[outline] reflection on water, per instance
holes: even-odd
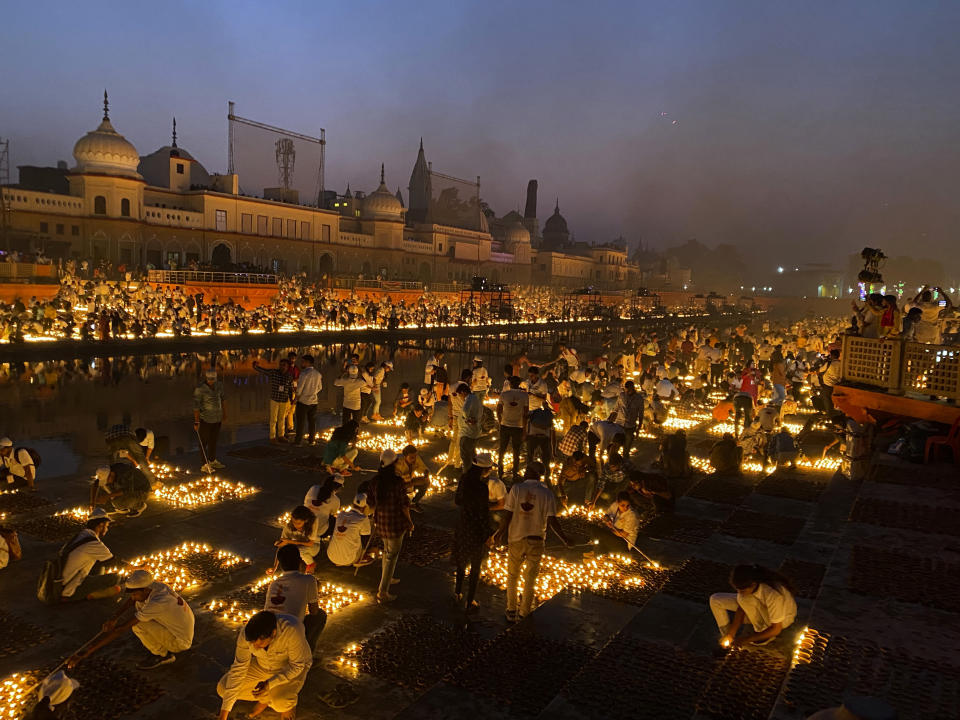
[[[221,371],[226,391],[227,418],[220,443],[229,444],[265,437],[269,397],[269,380],[252,369],[254,359],[264,366],[274,366],[291,348],[226,351],[218,353],[185,353],[25,363],[0,363],[0,435],[9,435],[17,443],[36,447],[44,457],[43,475],[49,477],[76,472],[83,458],[105,458],[104,431],[116,422],[152,429],[174,455],[197,449],[192,420],[192,391],[202,378],[202,370],[215,361]],[[323,377],[320,412],[339,413],[339,388],[332,385],[350,354],[359,354],[361,363],[392,360],[396,369],[388,375],[383,393],[383,413],[390,412],[401,383],[408,382],[414,394],[422,385],[424,364],[430,352],[422,346],[351,344],[297,348],[298,352],[312,354]],[[504,365],[525,351],[533,363],[555,357],[551,347],[557,338],[550,335],[536,341],[442,340],[430,346],[449,348],[445,358],[452,382],[477,354],[484,359],[495,386],[501,385]],[[616,345],[620,339],[599,332],[576,339],[583,354],[598,350],[604,345]],[[334,424],[333,416],[324,425]]]

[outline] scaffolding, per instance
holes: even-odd
[[[11,207],[9,191],[10,181],[9,156],[9,138],[0,138],[0,245],[5,251],[10,251],[9,234]]]

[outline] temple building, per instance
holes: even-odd
[[[221,270],[236,269],[420,281],[426,283],[467,282],[477,274],[494,282],[622,289],[636,287],[640,277],[637,267],[628,263],[625,249],[617,244],[592,245],[574,241],[557,203],[541,229],[537,214],[537,180],[530,181],[523,215],[514,210],[499,218],[481,201],[479,185],[434,172],[421,142],[407,188],[407,203],[399,187],[391,191],[383,165],[376,188],[369,192],[346,190],[319,207],[299,203],[299,199],[265,187],[262,198],[242,195],[238,175],[210,173],[187,149],[178,145],[175,119],[170,143],[144,156],[113,125],[105,92],[102,122],[75,143],[73,167],[62,161],[54,167],[19,166],[19,182],[2,188],[9,248],[42,253],[49,257],[107,259],[117,264],[172,270],[198,265]]]

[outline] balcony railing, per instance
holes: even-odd
[[[845,336],[841,360],[844,383],[869,386],[887,390],[894,393],[912,392],[960,400],[960,346],[950,346],[911,342],[898,339],[875,339],[852,336]]]
[[[278,276],[274,274],[265,274],[234,272],[173,271],[158,270],[149,270],[147,281],[172,284],[199,283],[217,283],[240,284],[271,285],[278,285]]]
[[[42,278],[46,279],[55,278],[55,274],[56,267],[51,264],[17,263],[0,262],[0,280],[11,279],[21,279]]]

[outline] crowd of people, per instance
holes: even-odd
[[[636,544],[643,517],[673,512],[677,480],[692,472],[685,431],[671,429],[668,418],[704,415],[734,427],[713,445],[709,458],[716,474],[737,474],[751,454],[778,465],[797,461],[803,439],[787,429],[786,419],[800,410],[816,413],[810,417],[844,425],[831,402],[845,321],[808,320],[785,327],[766,322],[751,331],[744,323],[728,329],[690,326],[663,333],[637,333],[583,354],[559,340],[546,360],[535,362],[522,352],[499,368],[489,368],[479,355],[457,374],[448,367],[442,347],[428,354],[421,384],[401,383],[392,403],[385,395],[385,379],[394,369],[392,359],[347,354],[335,384],[342,389],[340,422],[323,445],[323,469],[280,531],[264,609],[247,622],[237,637],[234,662],[218,684],[223,719],[240,699],[255,702],[254,715],[268,708],[292,719],[325,618],[317,603],[317,578],[329,567],[359,567],[376,562],[372,538],[382,543],[376,601],[385,605],[397,599],[396,563],[434,476],[452,475],[458,516],[450,553],[455,570],[452,593],[466,614],[477,613],[480,570],[493,546],[506,548],[506,621],[519,623],[536,609],[535,586],[550,532],[566,547],[572,545],[558,517],[577,497],[591,511],[600,510],[597,545],[591,552],[641,553]],[[123,595],[125,599],[94,641],[68,660],[71,668],[129,630],[146,649],[145,670],[170,663],[193,645],[194,616],[187,600],[142,569],[123,577],[101,571],[114,554],[103,541],[114,519],[140,516],[157,481],[148,470],[156,439],[150,429],[116,426],[106,433],[112,463],[97,469],[91,484],[90,513],[85,529],[60,550],[60,587],[52,592],[56,601],[96,600]],[[771,643],[793,624],[798,612],[790,579],[758,565],[742,564],[730,576],[731,592],[718,592],[709,598],[721,648]],[[253,366],[269,379],[269,441],[304,446],[324,443],[316,429],[316,416],[339,408],[318,408],[322,380],[311,355],[291,352],[273,367]],[[220,470],[218,436],[230,403],[216,362],[208,365],[193,395],[194,421],[206,473]],[[377,468],[347,500],[340,500],[346,477],[360,472],[358,434],[386,419],[403,428],[407,445],[381,451]],[[27,489],[37,487],[35,452],[0,438],[3,483]],[[448,439],[446,459],[435,461],[420,448],[430,430]],[[15,532],[0,532],[0,567],[21,554]],[[653,437],[658,452],[651,457],[639,441]]]

